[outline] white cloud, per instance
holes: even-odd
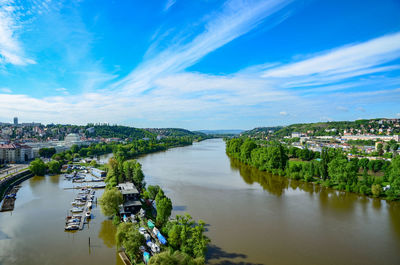
[[[283,116],[287,116],[289,114],[285,111],[282,111],[278,113]]]
[[[12,93],[12,90],[8,88],[0,88],[0,92],[7,93]]]
[[[25,56],[25,53],[19,40],[18,35],[21,25],[20,26],[19,10],[13,5],[13,1],[1,1],[0,4],[0,64],[9,64],[18,65],[22,66],[30,64],[35,64],[35,61]]]

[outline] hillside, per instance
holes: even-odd
[[[195,136],[205,136],[205,134],[200,132],[193,132],[185,129],[177,128],[145,128],[144,130],[154,135],[179,137],[188,136],[192,137]]]
[[[258,136],[261,134],[280,137],[289,136],[294,132],[298,132],[306,134],[310,136],[319,136],[332,135],[332,136],[346,133],[355,134],[390,134],[388,135],[396,134],[400,134],[400,119],[389,119],[381,118],[379,119],[367,119],[352,121],[336,121],[328,122],[308,123],[294,124],[283,127],[262,127],[253,129],[242,133],[242,135],[253,136],[253,137]]]
[[[96,125],[92,127],[95,130],[92,133],[87,130],[85,132],[86,136],[91,137],[117,138],[121,138],[123,139],[127,138],[138,139],[146,137],[155,137],[155,135],[145,130],[132,127],[123,126],[117,125]]]
[[[236,135],[241,133],[245,130],[237,130],[231,129],[233,130],[197,130],[196,132],[204,133],[210,135]]]

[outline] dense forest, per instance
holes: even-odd
[[[115,138],[121,138],[123,139],[128,138],[135,139],[139,139],[147,137],[155,137],[155,135],[145,130],[132,127],[117,125],[95,125],[92,127],[94,130],[93,134],[87,130],[85,131],[85,135],[88,137],[92,137]]]
[[[396,200],[400,199],[400,156],[397,156],[391,161],[360,159],[356,158],[348,160],[345,154],[339,149],[329,148],[325,148],[320,152],[316,152],[306,149],[300,149],[293,147],[288,147],[278,142],[272,141],[261,144],[257,144],[253,139],[247,139],[238,138],[234,139],[226,140],[226,151],[229,156],[249,165],[256,167],[260,170],[287,177],[292,179],[301,180],[309,182],[315,182],[334,189],[346,191],[383,198],[390,200]]]

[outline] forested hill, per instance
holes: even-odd
[[[305,133],[312,136],[336,135],[343,134],[345,131],[354,134],[364,134],[368,133],[375,134],[400,134],[400,119],[388,119],[382,118],[380,119],[376,119],[349,121],[336,121],[328,122],[308,123],[294,124],[283,127],[265,127],[257,128],[242,133],[242,135],[252,136],[271,135],[280,137],[292,135],[290,133],[296,132]]]
[[[274,127],[261,127],[255,128],[251,130],[245,131],[240,134],[243,136],[260,136],[260,137],[275,133],[283,128],[282,126],[278,126]]]
[[[200,136],[207,136],[203,133],[199,132],[193,132],[185,129],[177,128],[147,128],[143,130],[145,130],[157,136],[158,135],[167,137],[169,136],[178,137],[191,136],[189,137]]]
[[[91,129],[87,129],[85,132],[86,136],[91,137],[117,138],[121,138],[123,139],[127,138],[138,139],[147,137],[151,138],[157,136],[152,133],[143,129],[136,128],[132,127],[116,125],[94,125]],[[94,128],[94,132],[90,132],[93,130]]]

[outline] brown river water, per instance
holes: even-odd
[[[200,218],[208,223],[207,235],[213,240],[207,255],[209,264],[243,265],[262,264],[280,265],[289,264],[400,264],[400,202],[390,203],[353,194],[339,192],[300,182],[293,181],[256,170],[226,157],[224,142],[220,139],[211,139],[185,147],[175,148],[167,151],[146,155],[138,159],[142,163],[147,184],[159,184],[174,203],[174,214],[190,213],[196,220]],[[0,214],[0,265],[17,264],[121,264],[116,252],[113,225],[100,212],[99,207],[93,210],[94,217],[82,232],[68,233],[63,230],[64,218],[77,191],[64,190],[72,184],[58,176],[46,177],[35,177],[22,183],[14,211]]]

